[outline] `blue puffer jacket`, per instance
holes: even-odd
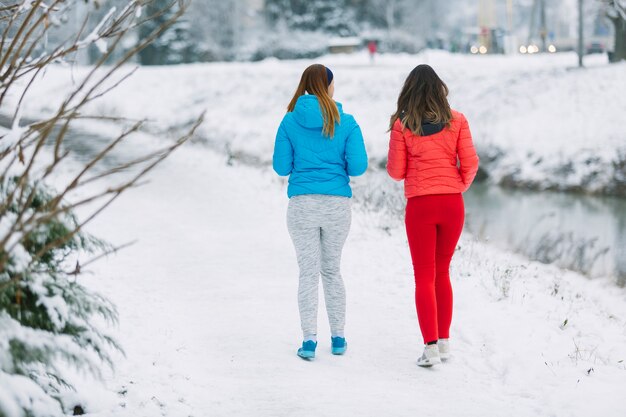
[[[321,194],[351,197],[352,193],[349,183],[349,176],[359,176],[367,170],[368,161],[361,131],[353,116],[343,113],[341,104],[337,103],[341,122],[335,126],[335,135],[331,138],[322,136],[323,118],[317,97],[313,95],[302,95],[298,99],[293,112],[289,112],[284,116],[277,133],[273,157],[273,168],[281,176],[289,175],[288,197],[305,194]]]

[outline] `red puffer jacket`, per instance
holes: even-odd
[[[428,136],[416,136],[409,129],[405,129],[398,118],[391,131],[387,167],[388,174],[395,180],[405,180],[404,185],[406,198],[424,195],[461,193],[469,188],[478,170],[479,159],[473,144],[468,122],[462,113],[452,110],[453,118],[450,123],[450,127]]]

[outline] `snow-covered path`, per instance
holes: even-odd
[[[226,158],[194,145],[180,150],[151,176],[151,183],[124,196],[92,226],[92,232],[117,244],[140,237],[138,244],[99,264],[88,283],[118,304],[121,320],[118,336],[128,355],[107,382],[111,393],[92,407],[98,416],[384,416],[436,415],[441,416],[544,416],[623,415],[626,411],[623,393],[626,386],[626,312],[625,293],[604,281],[590,282],[575,274],[528,262],[465,238],[454,263],[455,313],[453,324],[454,359],[448,364],[431,370],[419,369],[414,362],[420,352],[420,339],[412,299],[412,272],[402,228],[386,232],[376,227],[375,216],[355,209],[352,230],[344,252],[343,271],[348,293],[348,353],[343,358],[330,355],[325,314],[320,310],[318,359],[309,364],[294,355],[300,339],[296,299],[297,266],[284,219],[287,201],[284,185],[269,170],[226,165]]]

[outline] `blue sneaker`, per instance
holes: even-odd
[[[343,355],[346,351],[347,347],[347,343],[344,337],[331,337],[331,353],[334,355]]]
[[[317,342],[310,340],[308,340],[303,342],[302,347],[298,349],[297,354],[300,357],[304,359],[314,359],[315,357],[315,351],[317,344]]]

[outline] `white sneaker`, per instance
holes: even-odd
[[[443,361],[447,361],[450,357],[450,344],[449,339],[439,339],[438,344],[440,359]]]
[[[423,367],[430,367],[434,365],[441,364],[441,360],[440,355],[439,348],[437,344],[430,345],[425,345],[424,351],[421,357],[417,361],[417,365]]]

